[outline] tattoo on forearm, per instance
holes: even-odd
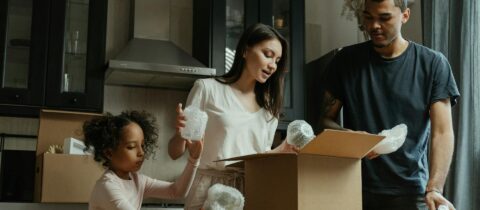
[[[328,102],[330,106],[333,106],[336,102],[337,99],[332,96],[328,96],[327,98],[327,102]]]
[[[331,111],[332,106],[336,103],[337,99],[332,96],[328,94],[325,95],[324,104],[325,108],[324,110],[324,114],[326,114]]]

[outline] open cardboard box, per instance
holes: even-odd
[[[231,158],[225,161],[243,160],[245,169],[245,210],[267,209],[272,210],[293,210],[297,209],[306,210],[335,210],[362,210],[362,202],[361,159],[377,145],[384,137],[376,135],[326,129],[308,144],[298,154],[288,153],[264,153]]]
[[[49,203],[84,203],[88,202],[90,195],[96,181],[104,171],[100,164],[94,161],[92,156],[86,155],[45,154],[50,145],[56,144],[61,146],[67,137],[73,137],[79,139],[83,139],[82,130],[83,123],[87,120],[100,115],[95,113],[88,113],[50,110],[42,110],[40,114],[40,120],[37,147],[37,153],[35,181],[35,201]]]

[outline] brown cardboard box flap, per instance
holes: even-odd
[[[298,154],[316,154],[321,155],[338,157],[355,158],[361,159],[382,140],[386,137],[383,136],[347,131],[325,129],[323,132],[318,135],[315,139],[310,142],[303,148],[301,150]]]
[[[269,157],[281,156],[290,155],[295,156],[298,154],[292,153],[257,153],[259,154],[254,154],[242,156],[234,157],[226,159],[223,159],[215,161],[215,162],[222,161],[227,161],[244,160],[259,159]],[[233,166],[235,163],[231,165]]]
[[[337,130],[325,129],[322,133],[300,150],[299,154],[311,154],[329,156],[361,159],[382,140],[386,137],[382,136],[348,131],[341,131]],[[219,160],[216,161],[223,161],[246,160],[257,159],[269,157],[289,155],[297,155],[294,153],[260,153],[235,157]]]

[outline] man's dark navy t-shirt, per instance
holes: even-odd
[[[363,190],[374,193],[397,195],[416,194],[423,194],[428,180],[427,146],[430,133],[430,124],[429,109],[431,104],[442,99],[450,98],[453,107],[459,94],[448,60],[440,53],[410,41],[406,51],[394,59],[384,59],[375,51],[371,41],[362,43],[347,47],[338,52],[329,65],[328,69],[327,89],[332,95],[343,103],[344,121],[344,127],[349,129],[377,133],[403,123],[408,126],[408,135],[403,145],[395,152],[369,160],[365,158],[362,162],[362,168]]]

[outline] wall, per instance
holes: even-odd
[[[161,40],[170,40],[181,48],[188,52],[191,52],[192,36],[192,18],[193,10],[192,6],[193,4],[192,0],[135,0],[134,37],[141,38]]]
[[[106,62],[115,55],[117,55],[125,44],[128,42],[130,34],[130,20],[131,0],[116,0],[112,1],[108,1],[107,26],[106,52],[106,57],[105,55]]]
[[[402,31],[404,38],[415,42],[421,44],[423,43],[422,38],[422,32],[421,1],[423,0],[411,0],[409,1],[414,2],[409,6],[411,12],[409,21],[402,27]]]
[[[348,20],[347,17],[341,15],[344,1],[334,0],[305,0],[306,41],[306,63],[307,63],[318,58],[334,49],[350,45],[361,42],[365,40],[362,33],[358,29],[356,19]],[[411,10],[410,20],[403,26],[402,31],[403,36],[407,39],[414,41],[418,43],[422,43],[421,7],[421,0],[414,0]]]
[[[362,38],[357,26],[356,20],[349,20],[345,17],[341,16],[343,1],[335,0],[336,1],[328,0],[305,0],[305,4],[306,38],[305,42],[306,56],[306,63],[307,63],[325,54],[334,49],[360,42]]]
[[[192,32],[193,28],[192,24],[193,18],[193,0],[171,0],[170,11],[169,26],[170,24],[170,40],[178,46],[190,54],[192,50]]]

